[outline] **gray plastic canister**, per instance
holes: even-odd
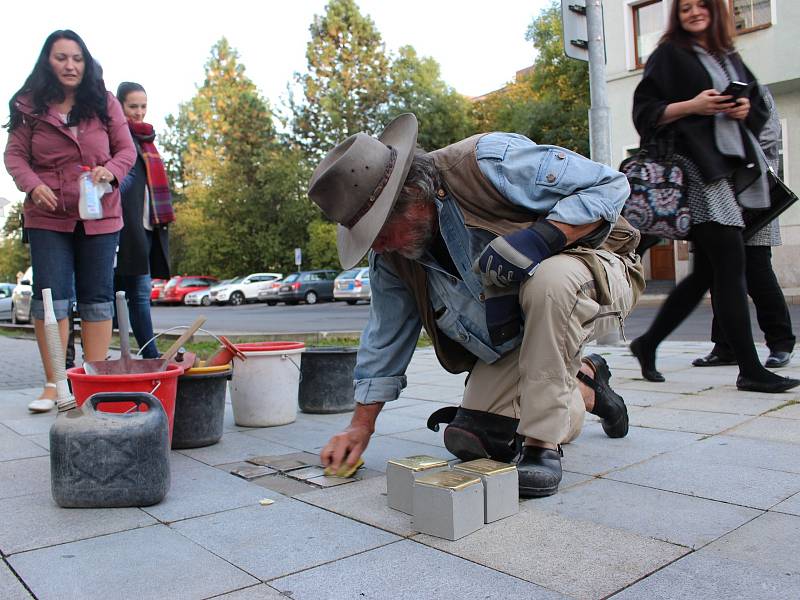
[[[60,413],[50,431],[51,482],[53,499],[60,507],[101,508],[146,506],[158,503],[165,497],[170,485],[169,444],[169,428],[167,416],[159,400],[151,394],[142,392],[95,393],[80,407]],[[146,411],[135,410],[127,413],[111,413],[96,410],[98,403],[125,402],[148,406]]]
[[[357,347],[319,347],[306,349],[301,358],[299,393],[298,400],[301,411],[308,413],[335,413],[352,411],[355,405],[354,396],[353,377],[356,361]]]
[[[222,367],[204,367],[191,369],[178,379],[173,430],[172,448],[177,449],[197,448],[215,444],[222,438],[223,430],[227,381],[231,379],[232,373],[230,366]]]

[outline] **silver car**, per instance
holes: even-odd
[[[0,283],[0,320],[12,320],[12,294],[16,284],[8,283]]]
[[[11,319],[13,323],[27,323],[31,321],[31,307],[33,276],[31,267],[28,267],[19,283],[14,289],[12,296]]]
[[[334,285],[334,298],[337,300],[344,300],[350,305],[354,305],[359,301],[371,302],[371,292],[368,267],[359,267],[341,273],[336,277]]]

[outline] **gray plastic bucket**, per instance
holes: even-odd
[[[307,413],[336,413],[352,411],[355,405],[354,399],[353,376],[356,360],[357,347],[319,347],[317,348],[307,348],[301,359],[299,392],[298,399],[300,410]]]

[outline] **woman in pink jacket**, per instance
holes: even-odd
[[[64,347],[66,343],[69,303],[76,296],[81,317],[81,337],[85,361],[106,359],[112,331],[114,261],[122,220],[118,185],[136,160],[136,152],[120,104],[105,88],[99,66],[93,59],[82,39],[71,30],[59,30],[47,38],[31,74],[10,102],[9,137],[4,156],[6,167],[19,189],[26,194],[23,207],[24,225],[30,244],[34,292],[31,311],[47,381],[40,398],[28,406],[33,411],[46,411],[54,407],[55,387],[44,339],[42,289],[50,287]],[[82,166],[90,166],[92,181],[109,183],[113,189],[101,198],[103,218],[83,221],[79,215],[79,177]]]

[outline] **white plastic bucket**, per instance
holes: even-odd
[[[231,384],[231,398],[235,423],[240,426],[261,427],[284,425],[295,422],[298,410],[298,396],[300,376],[300,363],[299,356],[304,350],[303,343],[281,342],[272,342],[259,344],[236,344],[246,357],[244,361],[234,357],[234,366]]]

